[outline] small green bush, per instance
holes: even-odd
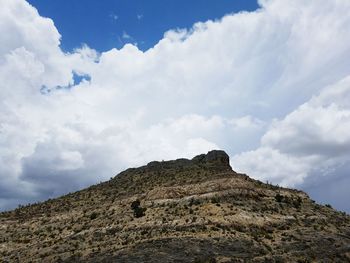
[[[132,202],[131,207],[133,211],[134,215],[135,218],[139,218],[145,216],[145,214],[146,208],[144,208],[140,207],[140,201],[138,200],[136,200]]]
[[[98,217],[98,213],[96,212],[94,212],[90,214],[90,220],[93,220],[97,218]]]
[[[275,200],[280,203],[281,202],[282,202],[284,197],[278,193],[277,193],[275,197]]]

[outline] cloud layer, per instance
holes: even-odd
[[[349,179],[344,169],[350,162],[349,144],[350,116],[350,46],[350,4],[347,0],[317,2],[272,0],[260,1],[261,8],[254,12],[228,15],[219,20],[195,24],[191,29],[169,30],[154,48],[144,52],[129,43],[122,48],[100,53],[86,46],[78,47],[74,52],[64,53],[60,48],[60,35],[51,19],[41,17],[35,9],[23,0],[0,0],[0,32],[3,37],[0,49],[0,208],[5,209],[22,203],[45,199],[107,179],[126,167],[140,165],[152,160],[188,157],[216,148],[224,149],[232,156],[232,166],[257,178],[289,186],[309,188],[319,200],[331,202],[350,212],[350,207],[339,203],[339,196],[323,200],[317,189],[325,191],[326,187],[315,183],[334,179],[340,181]]]

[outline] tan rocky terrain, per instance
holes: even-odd
[[[184,159],[162,162],[152,162],[145,166],[126,170],[109,181],[88,188],[59,198],[1,213],[0,218],[0,262],[350,262],[350,217],[327,206],[316,204],[304,192],[263,183],[232,171],[227,154],[221,151],[212,151],[207,154],[197,156],[191,160]]]

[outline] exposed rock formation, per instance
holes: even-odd
[[[224,151],[218,150],[214,150],[207,153],[208,154],[203,154],[196,156],[192,159],[192,162],[195,164],[201,163],[212,164],[218,166],[230,167],[229,161],[229,157]]]
[[[0,214],[0,262],[249,262],[343,262],[350,261],[350,217],[344,213],[338,212],[330,207],[316,204],[303,192],[262,183],[242,174],[235,173],[230,167],[228,155],[222,151],[213,151],[197,156],[191,160],[179,159],[174,161],[152,162],[143,167],[129,169],[119,174],[111,180],[62,197]]]

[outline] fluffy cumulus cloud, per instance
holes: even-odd
[[[0,31],[1,35],[0,60],[0,208],[7,209],[21,203],[31,202],[59,195],[107,179],[127,167],[141,165],[149,161],[191,156],[216,148],[225,149],[231,156],[234,167],[257,178],[289,186],[297,186],[307,188],[320,200],[324,197],[341,208],[350,211],[345,203],[336,203],[347,194],[333,194],[339,182],[349,182],[346,168],[350,162],[349,144],[350,112],[350,81],[347,77],[350,73],[350,2],[346,0],[327,0],[320,5],[317,0],[303,1],[266,0],[260,2],[261,7],[256,11],[227,15],[219,20],[195,24],[191,29],[171,30],[151,49],[142,51],[132,44],[100,53],[85,45],[65,54],[60,48],[60,35],[51,19],[40,16],[36,9],[23,0],[0,0]],[[330,189],[326,187],[333,178],[335,183]],[[327,191],[321,196],[320,191]]]
[[[261,137],[261,145],[258,149],[236,155],[233,160],[235,167],[240,170],[244,170],[263,180],[270,180],[288,186],[297,186],[302,187],[320,200],[326,202],[329,198],[330,192],[337,193],[338,198],[334,198],[333,202],[341,208],[345,210],[349,208],[343,198],[348,198],[348,189],[343,185],[349,186],[350,179],[347,171],[350,163],[350,75],[335,84],[324,88],[319,94],[315,96],[282,119],[273,121],[266,133]],[[336,191],[333,185],[337,185]]]

